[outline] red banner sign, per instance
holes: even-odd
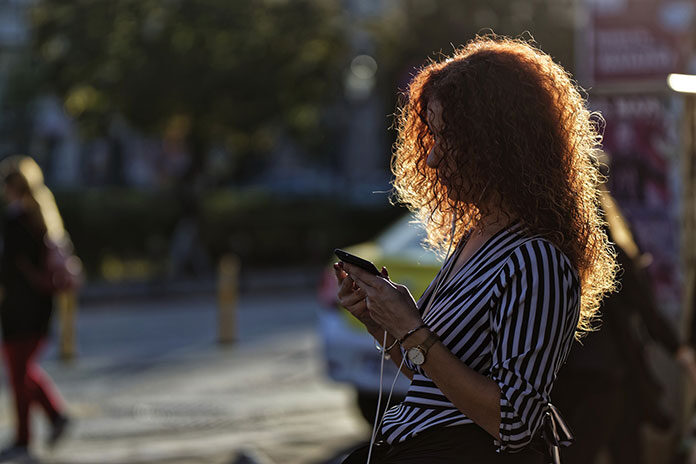
[[[613,2],[614,8],[595,6],[590,10],[590,28],[588,32],[590,72],[594,84],[654,79],[663,82],[669,73],[684,72],[686,67],[686,49],[689,45],[688,36],[695,5],[695,1],[637,1]]]

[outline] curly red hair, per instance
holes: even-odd
[[[451,239],[457,242],[485,216],[491,206],[523,221],[530,233],[546,238],[564,252],[578,272],[582,290],[578,335],[591,328],[591,322],[604,294],[613,290],[617,265],[613,248],[608,240],[600,210],[598,186],[602,180],[595,154],[601,139],[585,105],[585,101],[567,73],[545,53],[522,40],[490,36],[476,38],[444,59],[430,62],[417,73],[408,89],[408,98],[397,116],[398,136],[392,161],[396,199],[418,213],[428,233],[428,244],[442,252]],[[437,133],[456,169],[440,172],[427,166],[426,159],[435,141],[427,120],[428,103],[435,100],[442,106],[443,128]],[[451,238],[453,218],[456,218],[455,236]],[[456,195],[448,194],[448,189],[456,189]]]

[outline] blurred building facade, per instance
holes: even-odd
[[[8,78],[13,68],[19,60],[23,49],[29,38],[29,32],[27,26],[27,11],[33,2],[29,0],[0,0],[0,108],[3,108],[0,112],[0,152],[4,153],[15,150],[14,145],[6,135],[9,131],[17,130],[16,123],[18,116],[9,110],[4,103],[7,99],[7,88]]]
[[[635,236],[642,249],[650,255],[649,272],[661,307],[675,323],[683,313],[687,264],[683,259],[685,231],[681,228],[684,212],[691,200],[685,197],[686,188],[683,174],[686,161],[682,147],[684,110],[683,98],[668,91],[666,80],[669,73],[687,71],[691,60],[696,8],[696,2],[676,0],[587,0],[579,15],[577,66],[581,85],[589,90],[591,108],[602,113],[603,147],[608,156],[610,168],[609,187],[634,229]]]
[[[75,124],[66,113],[60,100],[50,95],[37,99],[29,108],[17,108],[7,103],[14,97],[8,93],[8,85],[11,74],[20,64],[30,40],[29,10],[39,0],[0,0],[0,110],[0,156],[21,152],[34,156],[43,168],[48,182],[53,186],[64,187],[99,185],[121,185],[148,186],[157,185],[158,170],[167,170],[169,166],[161,167],[152,156],[158,143],[134,132],[121,120],[115,119],[111,129],[111,147],[108,140],[83,141]],[[116,151],[113,145],[115,140],[120,146]]]
[[[40,0],[0,0],[0,110],[0,157],[21,151],[35,156],[44,169],[49,184],[58,187],[129,186],[140,188],[163,188],[175,183],[191,159],[185,145],[165,137],[161,139],[145,136],[132,129],[123,118],[114,117],[106,136],[86,141],[81,138],[77,127],[67,115],[60,100],[49,95],[38,99],[32,107],[20,112],[10,109],[7,103],[12,97],[6,92],[8,79],[30,41],[29,9]],[[373,191],[389,189],[388,159],[389,153],[388,139],[383,130],[388,124],[388,114],[374,90],[378,65],[374,58],[375,49],[365,25],[368,19],[381,15],[389,1],[343,0],[342,5],[348,23],[356,26],[345,28],[353,54],[353,62],[346,64],[344,95],[336,95],[336,102],[327,102],[327,113],[341,121],[343,128],[335,144],[334,159],[323,163],[312,161],[290,138],[281,136],[262,170],[249,177],[249,182],[262,188],[293,193],[325,194],[340,191],[352,194],[356,199],[369,202]],[[216,146],[210,152],[211,169],[218,171],[231,157],[222,147]]]

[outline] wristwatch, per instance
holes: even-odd
[[[411,348],[406,351],[406,355],[409,361],[418,366],[422,365],[425,362],[427,353],[434,343],[438,340],[438,336],[432,332],[429,331],[429,334],[425,341]]]

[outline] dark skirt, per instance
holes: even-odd
[[[514,453],[497,453],[491,436],[477,425],[463,425],[426,431],[401,443],[395,443],[391,445],[382,441],[377,442],[373,448],[370,464],[503,464],[542,464],[546,463],[544,454],[533,447]],[[355,450],[341,464],[366,464],[369,450],[369,443]]]

